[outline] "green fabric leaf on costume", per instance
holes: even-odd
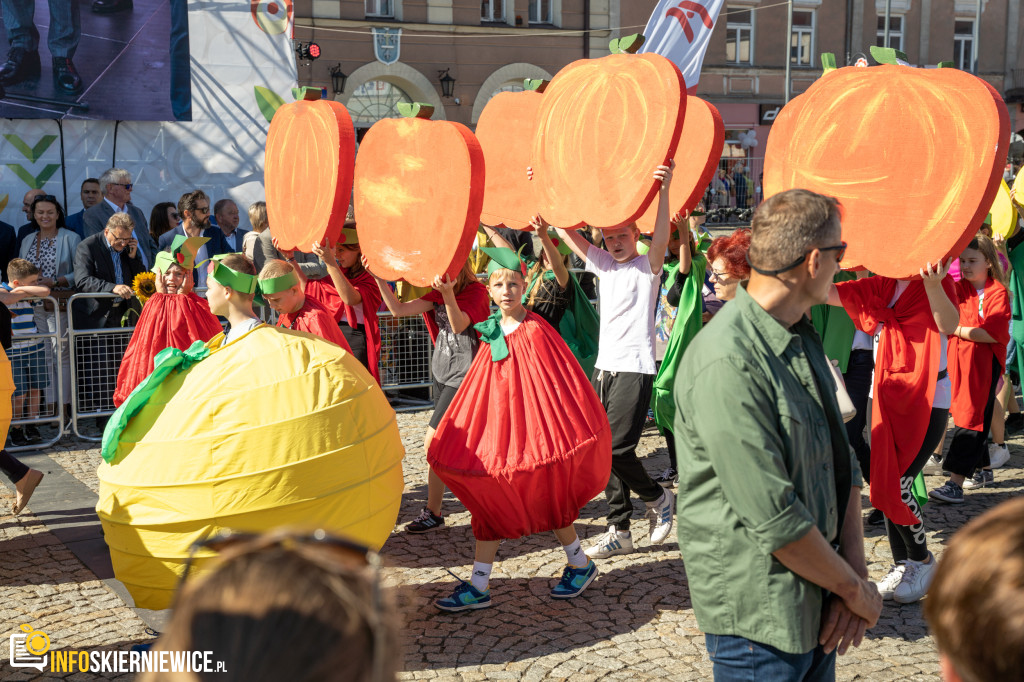
[[[481,340],[489,344],[491,352],[491,358],[493,362],[497,362],[506,358],[509,354],[508,348],[500,322],[500,311],[496,311],[484,321],[473,326],[481,334]]]
[[[254,86],[255,97],[258,107],[268,123],[271,121],[277,109],[285,103],[284,99],[274,92],[265,87],[256,85],[258,86]]]
[[[888,48],[876,46],[870,46],[869,50],[872,57],[880,64],[899,65],[901,61],[906,63],[908,60],[907,54],[894,48]]]
[[[185,352],[173,347],[164,349],[154,357],[154,371],[140,383],[111,417],[104,431],[101,448],[101,455],[108,464],[115,458],[120,437],[130,420],[142,409],[166,378],[174,371],[187,369],[207,357],[211,353],[203,341],[195,341]]]
[[[678,276],[685,277],[676,316],[662,362],[655,379],[651,402],[656,424],[661,427],[671,429],[676,409],[673,392],[679,367],[686,348],[703,326],[702,315],[702,292],[707,262],[703,255],[697,255],[692,258],[690,273],[681,276],[677,269],[671,273],[667,284],[670,289]]]
[[[929,499],[924,479],[922,474],[918,473],[913,482],[911,492],[918,503],[919,507],[923,508]]]

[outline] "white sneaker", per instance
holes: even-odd
[[[876,586],[883,600],[892,600],[895,589],[902,581],[906,566],[904,562],[900,562],[890,567],[889,572],[880,580],[875,583]]]
[[[924,597],[930,585],[937,562],[933,555],[929,553],[930,563],[924,563],[911,560],[907,560],[902,580],[899,585],[895,588],[893,597],[896,602],[904,604],[914,603]]]
[[[598,537],[596,543],[592,546],[585,550],[586,555],[592,559],[604,559],[615,555],[631,553],[634,551],[634,547],[630,531],[618,531],[613,524],[609,528],[608,532]]]
[[[991,469],[1001,468],[1010,458],[1010,454],[1006,445],[997,445],[993,443],[988,446]]]
[[[671,533],[673,524],[674,502],[674,494],[666,488],[661,499],[652,503],[647,503],[646,517],[650,520],[651,524],[649,534],[651,544],[659,544],[665,541]]]

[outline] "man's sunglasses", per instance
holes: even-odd
[[[746,260],[752,269],[762,275],[769,276],[775,276],[793,269],[805,262],[808,255],[816,250],[820,252],[836,252],[836,263],[843,261],[848,244],[844,241],[837,245],[807,250],[803,255],[790,264],[782,268],[774,270],[765,270],[757,267],[751,262],[749,252],[746,255]]]
[[[114,185],[123,187],[126,191],[132,191],[133,187],[133,183],[109,183],[110,185]]]

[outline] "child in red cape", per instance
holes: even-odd
[[[490,312],[487,290],[476,278],[467,260],[453,282],[448,276],[436,275],[432,284],[434,290],[415,300],[403,302],[398,299],[386,282],[372,273],[386,306],[396,318],[422,314],[434,346],[430,371],[434,381],[434,410],[425,434],[425,446],[429,446],[437,427],[452,401],[471,364],[479,342],[479,335],[472,326],[486,319]],[[417,518],[405,526],[410,533],[424,533],[445,527],[441,508],[445,486],[432,468],[428,474],[428,488],[427,503]]]
[[[952,279],[947,276],[948,266],[929,264],[920,270],[921,280],[905,281],[878,276],[833,284],[828,303],[843,306],[858,330],[873,336],[876,354],[872,393],[870,456],[870,494],[872,506],[884,513],[894,565],[877,585],[883,598],[909,604],[920,599],[926,591],[936,562],[928,550],[918,503],[910,488],[944,434],[949,412],[949,382],[946,375],[945,336],[954,330],[957,320]]]
[[[336,344],[346,351],[351,352],[347,342],[330,311],[322,304],[313,298],[306,296],[300,283],[296,270],[291,263],[271,258],[266,263],[259,275],[258,282],[259,290],[269,306],[278,313],[278,326],[314,334]]]
[[[118,371],[117,384],[113,397],[114,406],[120,406],[136,386],[153,371],[155,355],[168,346],[184,350],[197,340],[208,341],[222,331],[221,325],[211,312],[207,301],[194,294],[192,273],[199,248],[210,239],[203,237],[186,238],[183,234],[174,237],[170,251],[159,252],[154,259],[154,266],[156,293],[146,300]]]
[[[518,255],[509,248],[483,248],[492,260],[488,267],[490,296],[500,311],[476,326],[484,341],[428,448],[428,463],[471,513],[476,544],[475,561],[470,582],[461,581],[451,596],[434,602],[441,611],[459,611],[490,607],[489,577],[500,541],[552,530],[566,553],[568,564],[550,595],[557,600],[575,598],[597,577],[597,565],[583,552],[573,525],[582,507],[605,488],[611,469],[611,430],[597,395],[560,334],[538,315],[525,309],[522,299],[526,286],[526,269]]]
[[[347,221],[338,240],[337,244],[333,246],[325,240],[324,244],[314,244],[311,251],[326,264],[329,278],[305,281],[305,293],[331,310],[354,355],[370,372],[376,381],[380,384],[379,363],[381,336],[377,313],[381,305],[382,298],[375,281],[361,262],[361,253],[355,221]],[[304,279],[303,273],[298,271],[300,279]]]
[[[1004,273],[992,240],[979,234],[968,246],[960,257],[961,279],[956,285],[956,300],[959,306],[960,324],[949,339],[950,375],[953,387],[952,413],[955,427],[944,467],[951,472],[949,480],[941,487],[929,492],[930,498],[949,503],[963,503],[963,488],[983,487],[993,481],[992,467],[1002,466],[1006,460],[990,461],[986,440],[991,425],[997,384],[1005,369],[1011,312],[1009,296],[1004,283]]]

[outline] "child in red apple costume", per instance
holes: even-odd
[[[223,331],[221,325],[211,312],[208,303],[194,293],[192,271],[196,266],[195,259],[199,248],[210,239],[203,237],[188,238],[180,234],[174,238],[170,251],[159,252],[154,259],[154,266],[156,293],[146,300],[118,372],[117,386],[113,396],[114,406],[120,406],[136,386],[153,371],[155,355],[165,348],[172,347],[184,350],[197,340],[208,341]]]
[[[484,341],[428,448],[428,464],[471,512],[476,546],[472,580],[460,582],[451,596],[434,602],[443,611],[460,611],[490,607],[489,577],[500,541],[552,530],[566,553],[568,565],[550,595],[557,600],[577,597],[597,576],[597,566],[583,552],[573,525],[582,507],[605,488],[611,471],[611,429],[595,390],[557,331],[521,303],[526,284],[526,269],[518,255],[506,248],[483,249],[493,259],[488,269],[491,298],[500,310],[476,327]]]

